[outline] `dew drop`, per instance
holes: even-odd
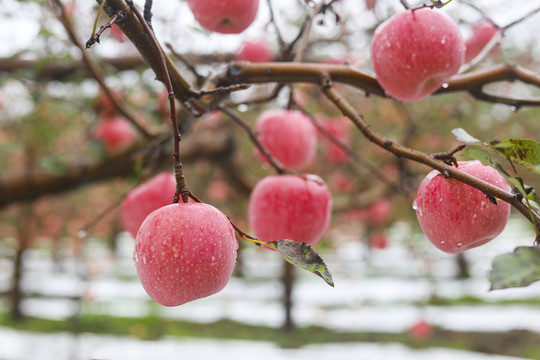
[[[444,83],[440,86],[442,86],[442,88],[446,89],[447,87],[448,89],[449,85],[448,83]]]
[[[78,237],[82,239],[86,238],[87,234],[88,233],[84,230],[80,230],[78,233]]]
[[[512,106],[510,107],[511,111],[515,112],[519,109],[515,106]]]
[[[464,245],[460,242],[458,244],[457,242],[457,247],[460,248]]]
[[[440,242],[440,245],[445,245],[446,243],[444,240]]]
[[[136,252],[134,252],[133,258],[135,262],[139,262],[139,260]]]
[[[417,209],[418,209],[416,200],[414,200],[412,204],[412,207],[415,212]]]
[[[244,104],[239,104],[237,107],[238,111],[240,112],[244,112],[248,111],[249,108],[248,105]]]

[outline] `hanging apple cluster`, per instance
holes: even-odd
[[[154,300],[166,306],[174,306],[214,294],[224,288],[231,276],[236,258],[237,244],[234,227],[221,211],[205,203],[189,203],[170,204],[177,186],[173,174],[162,173],[136,188],[126,196],[122,211],[124,226],[135,239],[135,264],[143,287]],[[286,239],[313,245],[321,240],[330,223],[332,208],[332,197],[324,181],[315,174],[298,174],[314,160],[317,143],[317,130],[310,119],[300,112],[275,108],[262,113],[256,121],[254,129],[260,143],[281,167],[297,174],[284,174],[264,177],[255,187],[249,199],[248,214],[250,228],[259,240],[266,243]],[[372,63],[378,81],[388,96],[404,102],[414,102],[428,97],[459,71],[466,57],[473,58],[494,34],[493,27],[485,26],[478,29],[482,39],[465,42],[454,20],[439,10],[423,9],[403,11],[390,18],[376,29],[371,44]],[[420,185],[414,205],[421,228],[434,245],[445,252],[456,253],[483,244],[497,236],[505,228],[511,206],[500,201],[490,202],[483,193],[461,182],[447,178],[437,171],[432,171]],[[236,34],[245,30],[256,18],[259,0],[187,0],[196,20],[207,30],[225,34]],[[475,161],[458,163],[459,170],[504,189],[510,189],[505,180],[493,169]],[[271,61],[275,56],[270,47],[261,40],[243,43],[236,57],[244,61]],[[261,163],[268,163],[268,156],[259,151]],[[339,164],[348,157],[341,152]]]

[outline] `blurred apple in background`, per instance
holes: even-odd
[[[176,181],[174,175],[168,172],[164,172],[157,175],[136,187],[127,194],[122,203],[122,221],[125,229],[135,238],[140,226],[146,217],[153,211],[161,207],[172,204],[176,189]]]
[[[268,62],[273,61],[275,55],[273,49],[271,45],[266,39],[262,38],[246,40],[244,40],[236,53],[236,59],[240,61],[247,61],[256,63],[259,62]]]
[[[137,136],[135,129],[130,122],[126,118],[118,116],[100,119],[95,125],[92,131],[94,138],[102,142],[106,151],[109,155],[113,154],[133,144]]]
[[[479,22],[473,27],[473,32],[470,38],[466,40],[465,44],[466,46],[465,58],[465,62],[469,62],[475,58],[483,49],[495,35],[499,30],[497,26],[487,19],[484,19]]]
[[[210,31],[225,34],[237,34],[242,32],[250,26],[255,19],[257,14],[259,4],[259,0],[186,0],[195,18],[200,25]]]

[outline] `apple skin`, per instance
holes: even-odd
[[[308,117],[299,111],[279,110],[268,110],[261,114],[256,121],[254,129],[258,136],[258,139],[261,143],[279,163],[286,167],[296,170],[300,170],[308,166],[311,162],[316,154],[317,137],[317,130]],[[267,163],[266,157],[260,152],[259,157],[263,162]]]
[[[503,201],[497,201],[497,205],[491,203],[484,193],[468,185],[451,178],[445,179],[441,173],[435,170],[427,175],[420,185],[417,194],[414,205],[420,226],[430,241],[439,249],[452,254],[458,253],[485,244],[500,234],[507,224],[510,213],[510,205]],[[505,190],[511,190],[503,176],[491,167],[482,165],[478,160],[473,161],[458,162],[458,169],[466,173]]]
[[[165,306],[177,306],[187,302],[212,295],[222,290],[228,282],[232,274],[236,259],[238,244],[235,237],[235,232],[227,217],[217,209],[210,205],[201,203],[178,203],[159,208],[150,214],[142,224],[137,235],[134,256],[137,273],[144,289],[152,299]]]
[[[186,0],[195,18],[200,25],[210,31],[225,34],[237,34],[242,32],[249,27],[256,17],[260,0]]]
[[[498,30],[497,26],[490,21],[485,19],[477,23],[473,28],[473,33],[470,38],[466,40],[465,44],[466,48],[465,57],[465,62],[469,62],[476,57],[499,30]]]
[[[257,183],[250,196],[248,207],[248,218],[250,227],[259,240],[266,242],[288,239],[313,245],[320,241],[327,229],[331,220],[332,200],[331,195],[327,187],[317,175],[308,175],[304,178],[294,175],[279,175],[277,176],[267,176]]]
[[[236,54],[236,59],[240,61],[247,61],[255,63],[264,62],[271,62],[274,58],[274,53],[272,47],[264,37],[259,39],[253,39],[244,41],[240,46]]]
[[[173,200],[176,189],[176,180],[172,173],[165,172],[156,175],[144,183],[139,185],[129,192],[123,200],[121,213],[124,229],[130,233],[135,239],[140,226],[145,218],[153,211],[159,208],[173,203]]]
[[[125,148],[133,143],[137,136],[135,130],[131,124],[126,118],[119,116],[114,116],[116,117],[103,118],[98,121],[93,129],[93,136],[102,142],[108,154],[113,154]]]
[[[463,63],[465,50],[465,45],[459,29],[453,19],[440,11],[428,9],[419,9],[414,11],[408,10],[397,14],[388,19],[377,28],[372,39],[371,50],[373,67],[378,81],[387,95],[404,102],[413,102],[427,97],[458,72]]]

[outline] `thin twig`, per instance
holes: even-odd
[[[161,70],[164,75],[164,82],[167,88],[170,107],[170,118],[174,134],[174,172],[176,180],[176,191],[174,196],[173,203],[178,203],[181,198],[184,203],[188,202],[188,198],[190,192],[186,183],[183,171],[183,166],[180,157],[180,146],[181,136],[176,116],[175,97],[164,54],[158,42],[149,26],[143,16],[135,6],[132,0],[125,0],[146,31],[151,40],[156,52],[160,54],[160,64]]]
[[[405,158],[428,166],[439,171],[446,177],[452,177],[481,191],[488,196],[500,199],[507,202],[513,206],[519,211],[528,219],[535,222],[536,226],[540,226],[540,217],[535,216],[534,220],[530,218],[529,209],[525,204],[512,193],[465,173],[436,159],[429,155],[403,146],[394,142],[375,131],[360,113],[359,114],[335,88],[330,80],[328,78],[321,80],[321,90],[326,96],[343,114],[349,118],[368,140],[399,157]]]
[[[139,113],[131,109],[122,99],[117,97],[106,84],[105,77],[99,66],[89,55],[85,48],[79,40],[71,23],[60,0],[49,0],[49,3],[55,14],[63,26],[70,40],[80,51],[83,61],[95,79],[99,84],[102,90],[111,100],[111,101],[119,112],[123,115],[147,138],[152,138],[154,135],[152,131],[146,128],[144,124],[148,123],[145,119],[140,116]]]

